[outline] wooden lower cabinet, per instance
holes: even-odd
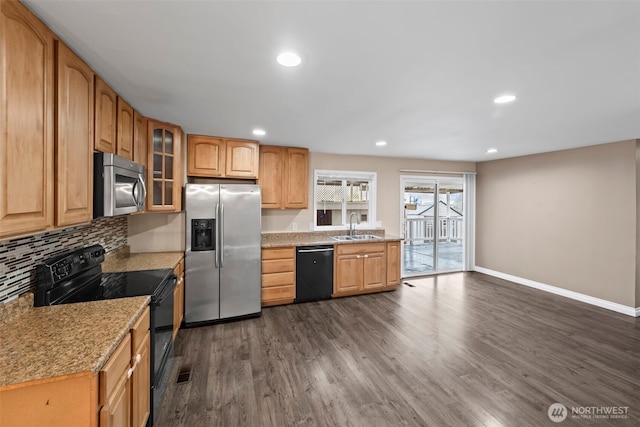
[[[148,307],[131,328],[131,333],[126,336],[120,344],[100,373],[100,383],[99,404],[103,406],[100,412],[100,427],[118,427],[122,426],[139,427],[144,427],[150,414],[150,310]]]
[[[392,241],[386,243],[387,260],[387,264],[386,268],[387,272],[387,282],[385,288],[390,290],[396,288],[401,282],[401,245],[401,241]]]
[[[38,427],[42,426],[53,427],[81,426],[98,427],[98,377],[90,372],[84,372],[77,375],[58,377],[25,385],[20,384],[10,389],[6,388],[0,391],[0,426],[5,427],[21,426],[30,427]]]
[[[184,317],[184,301],[185,287],[184,264],[184,259],[182,259],[174,270],[174,272],[178,278],[178,282],[174,291],[174,304],[173,327],[173,338],[175,339]]]
[[[71,426],[104,427],[145,427],[150,411],[150,351],[149,308],[147,308],[123,339],[99,373],[95,375],[91,372],[80,372],[76,374],[52,378],[27,384],[20,384],[0,389],[0,426],[66,427]]]
[[[150,373],[150,333],[148,330],[139,349],[135,352],[136,356],[139,354],[140,358],[137,366],[132,375],[131,386],[131,400],[132,404],[131,411],[131,427],[145,427],[150,414],[151,403],[150,400],[151,371]]]
[[[118,347],[100,373],[100,386],[99,401],[102,406],[100,413],[100,427],[123,426],[129,426],[131,415],[131,385],[129,379],[131,375],[129,371],[131,359],[131,337],[128,333]]]
[[[386,252],[385,243],[365,243],[363,244],[347,244],[335,246],[334,271],[334,291],[333,296],[338,296],[351,295],[361,293],[381,291],[386,285]]]
[[[295,247],[272,248],[266,248],[262,249],[262,306],[268,306],[292,303],[295,298]]]
[[[132,353],[131,364],[132,368],[131,377],[131,427],[145,427],[150,414],[151,405],[150,398],[151,373],[150,370],[150,312],[147,308],[144,314],[141,316],[131,329]]]

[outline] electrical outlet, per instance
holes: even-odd
[[[293,231],[297,231],[298,227],[297,228],[297,223],[293,222],[295,223],[292,223],[292,229]]]

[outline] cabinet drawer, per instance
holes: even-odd
[[[118,384],[129,368],[131,356],[131,339],[130,334],[127,334],[100,372],[100,376],[99,385],[100,389],[99,394],[99,401],[101,405],[106,404],[107,400],[112,396]]]
[[[262,261],[262,273],[265,274],[274,273],[289,272],[293,272],[295,269],[295,263],[293,259],[277,259],[275,260],[270,260]]]
[[[295,287],[292,285],[288,285],[286,286],[276,286],[262,289],[262,300],[266,302],[276,300],[295,299]]]
[[[144,311],[140,317],[133,326],[131,330],[132,340],[132,348],[134,351],[139,348],[140,345],[143,341],[146,334],[150,327],[150,309],[148,306]]]
[[[276,286],[289,285],[293,286],[295,283],[295,274],[292,272],[287,272],[283,273],[262,274],[262,286],[263,288]]]
[[[281,259],[295,259],[295,252],[294,247],[286,247],[284,248],[270,248],[262,250],[262,260]]]
[[[336,245],[336,249],[337,255],[353,255],[380,252],[384,252],[385,248],[385,243],[368,243],[364,244],[346,244]]]

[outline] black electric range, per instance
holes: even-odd
[[[171,269],[164,269],[109,273],[103,273],[101,267],[105,253],[104,248],[99,244],[62,253],[47,260],[42,264],[37,266],[35,306],[55,305],[150,295],[150,336],[151,340],[150,368],[151,388],[150,392],[151,412],[148,425],[152,425],[161,398],[167,383],[173,360],[173,337],[174,290],[178,279]]]
[[[162,298],[162,291],[173,290],[164,288],[158,285],[166,281],[173,273],[173,269],[160,269],[158,270],[153,270],[126,272],[108,273],[103,273],[94,280],[100,283],[89,282],[87,286],[72,295],[67,296],[64,303],[82,302],[149,295],[153,304]]]

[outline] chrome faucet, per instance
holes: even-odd
[[[355,217],[358,225],[359,223],[360,225],[360,220],[358,216],[355,212],[353,212],[350,214],[349,223],[349,236],[353,236],[355,233],[355,231],[353,223],[353,218]]]

